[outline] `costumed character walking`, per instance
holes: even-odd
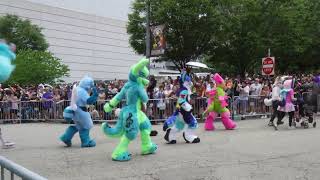
[[[186,71],[183,71],[179,80],[180,84],[180,88],[177,93],[178,100],[176,110],[173,115],[166,120],[164,124],[163,129],[166,133],[164,138],[168,143],[169,144],[175,144],[176,142],[176,134],[182,131],[184,140],[188,143],[198,143],[200,142],[200,138],[193,133],[198,126],[197,120],[195,118],[192,113],[192,107],[189,102],[190,101],[191,89],[192,83],[191,78],[187,73]]]
[[[157,149],[157,145],[152,142],[150,136],[151,128],[151,124],[147,116],[142,110],[147,105],[145,105],[148,101],[148,96],[145,88],[148,84],[150,80],[147,80],[149,73],[147,66],[149,64],[149,60],[145,58],[141,60],[130,69],[129,78],[128,82],[124,86],[121,90],[115,97],[110,100],[110,102],[105,104],[104,108],[105,112],[110,112],[124,99],[126,100],[126,104],[120,111],[116,125],[114,127],[110,127],[107,122],[102,124],[102,130],[105,135],[112,137],[120,137],[120,142],[113,152],[112,155],[112,160],[117,161],[127,161],[131,159],[131,155],[128,150],[128,146],[130,142],[134,140],[137,136],[140,129],[141,143],[141,154],[144,155],[151,154],[155,153]]]
[[[12,61],[15,60],[16,57],[15,52],[16,46],[13,44],[8,45],[5,40],[0,40],[0,83],[4,82],[9,79],[9,78],[15,67],[16,66],[12,65]]]
[[[87,108],[87,105],[92,105],[97,101],[98,95],[93,79],[87,76],[80,81],[79,86],[74,85],[72,92],[71,100],[71,104],[65,109],[63,114],[65,119],[70,122],[73,120],[76,125],[71,125],[67,128],[65,132],[59,139],[66,144],[69,148],[72,144],[72,139],[74,135],[78,132],[80,137],[81,143],[81,147],[96,147],[96,142],[92,139],[91,139],[89,134],[90,130],[93,126],[93,122]],[[89,91],[92,91],[92,95],[89,97]]]
[[[16,46],[13,44],[8,45],[5,40],[0,40],[0,83],[2,83],[9,79],[9,78],[15,67],[16,66],[12,65],[12,61],[15,60],[16,56],[15,54]],[[15,143],[3,140],[1,129],[0,127],[0,139],[3,148],[10,148],[14,147]]]
[[[215,128],[213,123],[218,114],[222,115],[221,116],[221,119],[223,124],[227,130],[231,130],[236,128],[236,125],[234,121],[230,119],[230,112],[228,108],[227,109],[228,104],[226,100],[229,98],[225,95],[225,83],[223,78],[217,73],[213,76],[213,80],[215,81],[216,85],[216,89],[214,89],[208,92],[209,96],[207,110],[203,113],[205,114],[209,114],[206,119],[205,122],[205,130],[214,130]]]
[[[293,121],[293,120],[295,109],[293,102],[294,100],[295,102],[296,98],[294,98],[294,94],[293,87],[294,82],[291,78],[291,80],[285,80],[283,84],[283,88],[280,92],[280,99],[278,109],[278,121],[282,121],[282,120],[287,112],[289,115],[289,128],[291,129],[295,128],[292,123]],[[277,124],[274,123],[274,127],[276,131],[277,129],[278,131]]]

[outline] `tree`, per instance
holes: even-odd
[[[151,11],[151,18],[152,25],[156,25],[165,24],[167,28],[166,35],[166,40],[170,45],[170,49],[162,56],[157,60],[164,61],[170,61],[174,63],[179,70],[184,67],[186,62],[193,60],[195,60],[208,51],[214,44],[215,35],[220,33],[220,17],[216,8],[215,9],[216,3],[212,0],[163,0],[161,1],[150,1]],[[138,54],[145,54],[145,37],[146,31],[145,25],[146,3],[150,0],[135,0],[132,6],[132,13],[128,15],[129,21],[127,27],[127,31],[130,36],[129,43]]]
[[[51,53],[44,51],[36,51],[28,49],[29,50],[23,50],[19,52],[15,61],[16,65],[16,68],[8,82],[10,84],[17,83],[23,85],[30,85],[30,84],[34,85],[42,83],[52,83],[58,80],[62,77],[68,76],[69,68],[65,65],[61,63],[61,60],[55,57]]]
[[[24,20],[14,15],[5,15],[7,16],[0,17],[0,38],[4,38],[8,41],[16,44],[18,51],[24,49],[40,50],[41,51],[47,50],[48,46],[48,44],[45,39],[44,35],[41,32],[42,28],[38,26],[33,24],[28,20]]]
[[[69,75],[69,70],[67,66],[61,63],[61,60],[55,57],[51,53],[47,51],[48,45],[43,34],[41,32],[42,28],[36,25],[31,24],[30,20],[24,20],[14,15],[7,15],[0,18],[0,38],[4,38],[9,42],[15,43],[17,47],[17,58],[15,62],[16,67],[11,77],[7,83],[18,83],[22,85],[26,85],[44,83],[51,83],[60,78],[64,77]]]
[[[244,76],[245,72],[255,72],[260,71],[261,58],[267,55],[267,49],[271,47],[272,53],[276,58],[277,64],[277,68],[279,72],[294,72],[312,70],[319,58],[319,54],[316,53],[319,48],[319,38],[317,34],[319,33],[319,2],[312,0],[305,0],[307,1],[297,0],[282,1],[274,0],[229,0],[227,1],[222,1],[220,5],[220,9],[225,18],[225,23],[221,26],[224,30],[224,37],[221,37],[215,48],[207,54],[207,61],[217,68],[224,72],[234,69],[234,73],[238,73]]]
[[[290,0],[284,1],[272,0],[177,0],[164,0],[160,1],[150,1],[151,5],[151,21],[155,24],[165,24],[168,30],[166,36],[171,47],[159,60],[171,61],[181,68],[188,61],[203,57],[207,63],[223,73],[244,75],[246,72],[253,73],[260,73],[261,65],[261,58],[267,56],[268,48],[271,48],[271,55],[276,57],[276,67],[278,72],[302,72],[313,71],[319,67],[320,51],[320,39],[319,35],[320,31],[320,2],[316,0]],[[133,10],[129,17],[129,21],[127,29],[130,36],[130,43],[137,53],[142,54],[145,52],[145,22],[146,0],[136,0],[133,4]]]

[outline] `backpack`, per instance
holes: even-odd
[[[285,91],[283,91],[280,93],[281,99],[278,104],[280,107],[284,107],[286,104],[286,97],[288,93]]]

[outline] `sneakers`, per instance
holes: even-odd
[[[271,121],[269,121],[268,126],[273,126],[273,122]]]
[[[283,121],[279,121],[278,120],[277,125],[281,125],[285,123]]]

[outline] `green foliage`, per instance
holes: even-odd
[[[45,39],[43,34],[41,32],[42,29],[36,25],[30,24],[32,23],[28,20],[24,20],[14,15],[8,15],[0,17],[0,38],[3,38],[10,42],[15,43],[17,46],[17,50],[28,49],[44,51],[48,49],[48,44]]]
[[[159,60],[171,61],[175,63],[178,67],[182,67],[188,61],[203,57],[206,62],[223,73],[232,74],[259,73],[261,66],[261,58],[267,56],[268,48],[271,48],[271,55],[276,57],[276,68],[277,72],[303,72],[316,70],[319,66],[320,52],[320,2],[317,0],[288,0],[286,1],[272,0],[163,0],[161,1],[150,1],[151,5],[151,22],[155,24],[164,24],[168,27],[167,36],[167,40],[171,47]],[[145,50],[145,22],[146,0],[135,0],[132,7],[133,11],[129,16],[129,21],[127,29],[130,36],[130,45],[140,54],[144,54]]]
[[[219,29],[219,20],[217,11],[215,8],[215,1],[209,0],[163,0],[161,1],[150,1],[151,11],[151,16],[150,18],[153,25],[165,24],[167,28],[166,35],[167,42],[170,44],[170,49],[158,60],[172,61],[179,69],[185,66],[186,62],[196,59],[203,54],[209,51],[214,42],[214,35],[220,32]],[[144,54],[145,50],[145,22],[146,6],[147,0],[136,0],[133,4],[132,13],[128,15],[129,21],[127,31],[130,36],[130,44],[137,53]]]
[[[315,56],[311,57],[310,48],[317,47],[314,36],[316,32],[311,32],[316,28],[315,24],[314,15],[310,10],[311,6],[310,1],[294,0],[285,1],[271,0],[266,1],[262,0],[248,0],[232,1],[222,2],[222,12],[226,12],[225,15],[226,19],[223,26],[227,30],[224,34],[226,41],[221,41],[216,49],[208,55],[207,60],[210,63],[224,71],[220,65],[222,61],[224,65],[229,64],[239,71],[233,71],[242,75],[246,72],[253,73],[260,70],[261,66],[261,58],[267,56],[268,48],[271,48],[271,55],[276,57],[277,67],[278,72],[302,72],[313,69],[319,56]]]
[[[44,51],[37,51],[28,49],[30,50],[23,50],[19,52],[15,61],[16,65],[16,68],[8,82],[9,84],[18,83],[22,85],[28,85],[32,84],[34,85],[42,83],[52,83],[60,78],[64,77],[69,75],[69,68],[65,65],[61,63],[61,60],[55,57],[51,53]]]
[[[69,68],[65,65],[61,63],[61,60],[55,57],[51,53],[46,51],[48,47],[48,43],[46,41],[44,36],[41,32],[42,29],[36,25],[31,24],[30,20],[24,20],[14,15],[7,15],[0,18],[0,38],[4,38],[9,42],[15,43],[17,47],[17,57],[14,63],[15,63],[16,67],[11,77],[7,83],[11,84],[14,83],[18,83],[22,85],[26,85],[44,83],[52,83],[55,81],[60,81],[58,79],[69,75]]]

